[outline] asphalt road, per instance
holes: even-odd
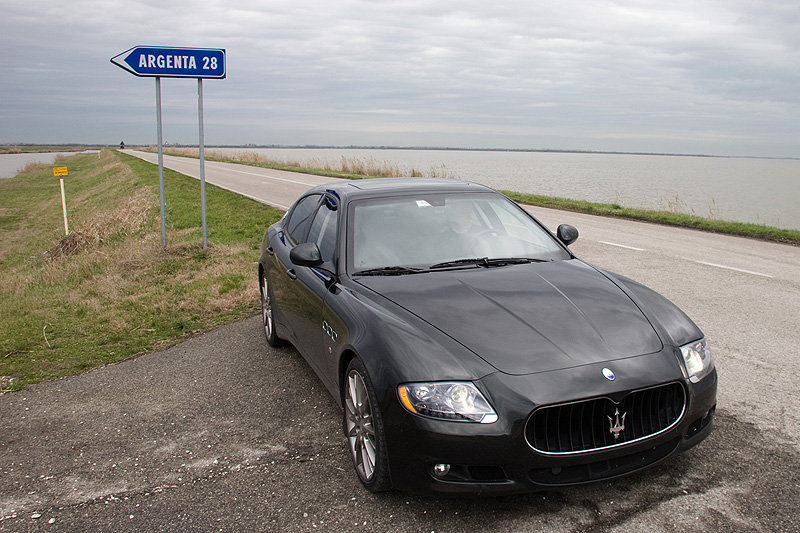
[[[442,500],[396,492],[374,495],[364,492],[351,469],[336,404],[294,348],[268,349],[257,317],[221,328],[173,347],[71,378],[33,386],[19,392],[0,396],[0,531],[254,531],[603,531],[800,531],[800,349],[800,248],[632,222],[533,208],[533,213],[551,228],[564,221],[579,227],[582,236],[572,247],[579,257],[651,285],[681,306],[708,335],[720,375],[719,405],[713,434],[698,447],[642,474],[612,482],[522,496],[473,500]],[[332,179],[207,162],[206,180],[236,191],[232,177],[244,178],[244,194],[286,207],[309,186]],[[176,165],[198,168],[197,161],[174,157]]]

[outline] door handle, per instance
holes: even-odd
[[[297,275],[294,269],[287,269],[287,271],[286,272],[290,279],[294,280],[297,279]]]

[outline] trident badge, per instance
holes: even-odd
[[[609,432],[613,435],[616,442],[625,428],[625,418],[628,413],[624,413],[620,416],[618,408],[615,411],[614,418],[607,416],[610,426]]]

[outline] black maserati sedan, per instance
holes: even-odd
[[[510,494],[609,479],[644,469],[696,444],[710,434],[716,404],[717,374],[703,333],[680,309],[658,293],[632,280],[580,261],[567,247],[579,236],[574,226],[560,225],[555,234],[506,196],[481,185],[447,179],[393,178],[342,182],[316,187],[303,194],[264,237],[258,271],[266,339],[270,346],[291,342],[342,407],[342,422],[356,474],[366,489],[376,492],[393,488],[422,493],[473,494]]]

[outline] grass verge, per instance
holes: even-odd
[[[52,167],[34,167],[14,178],[0,180],[0,384],[0,393],[20,389],[28,384],[74,374],[173,344],[194,334],[246,317],[258,311],[258,292],[255,267],[264,230],[281,216],[280,211],[211,185],[206,186],[209,248],[203,251],[199,181],[164,169],[168,247],[161,246],[157,167],[139,159],[105,149],[99,154],[77,155],[57,163],[70,169],[65,185],[71,235],[64,236],[59,181],[53,177]]]
[[[624,207],[617,204],[606,204],[539,195],[526,194],[509,191],[500,191],[516,202],[550,208],[584,213],[601,216],[614,217],[696,229],[711,232],[733,235],[791,244],[800,244],[800,231],[777,228],[759,224],[736,222],[706,218],[699,216],[676,212],[650,210]]]

